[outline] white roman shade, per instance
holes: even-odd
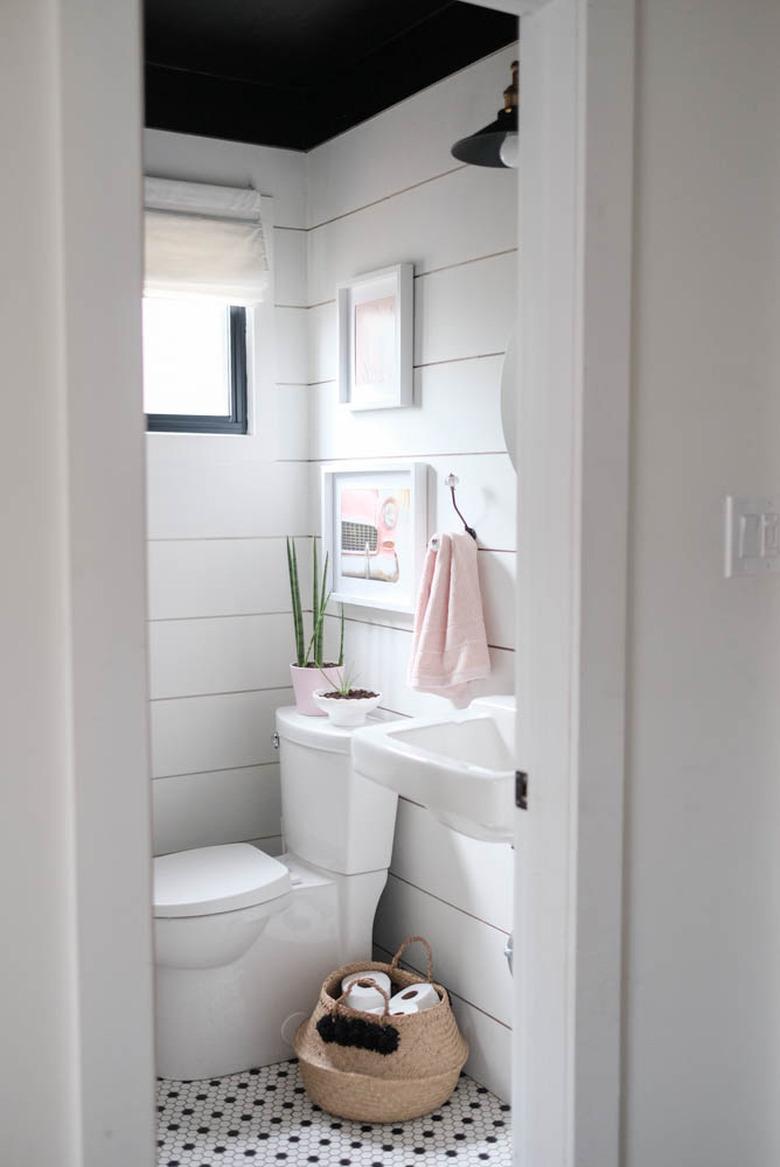
[[[268,253],[261,214],[261,195],[253,190],[147,178],[145,184],[145,295],[206,296],[239,305],[252,305],[266,298],[270,284]]]

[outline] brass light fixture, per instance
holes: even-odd
[[[518,152],[518,62],[514,61],[511,66],[512,70],[512,82],[504,91],[504,107],[498,113],[495,121],[472,134],[459,140],[452,146],[451,153],[456,159],[472,165],[509,168],[517,166]]]

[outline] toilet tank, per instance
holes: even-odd
[[[282,826],[285,848],[304,861],[334,873],[350,875],[389,869],[392,851],[397,802],[397,794],[353,772],[350,753],[352,729],[333,726],[328,719],[302,715],[293,706],[277,709],[276,722],[280,754],[282,808]]]

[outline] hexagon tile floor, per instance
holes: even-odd
[[[158,1079],[158,1167],[301,1167],[428,1167],[433,1163],[487,1167],[511,1167],[509,1106],[464,1075],[450,1100],[430,1116],[395,1125],[354,1123],[330,1117],[309,1101],[300,1081],[296,1062],[292,1061],[209,1081],[179,1082]]]

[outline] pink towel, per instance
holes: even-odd
[[[414,689],[436,693],[462,703],[467,698],[469,682],[489,676],[490,668],[477,566],[477,546],[470,534],[444,534],[434,537],[429,544],[418,595],[412,652],[408,673],[408,684]]]

